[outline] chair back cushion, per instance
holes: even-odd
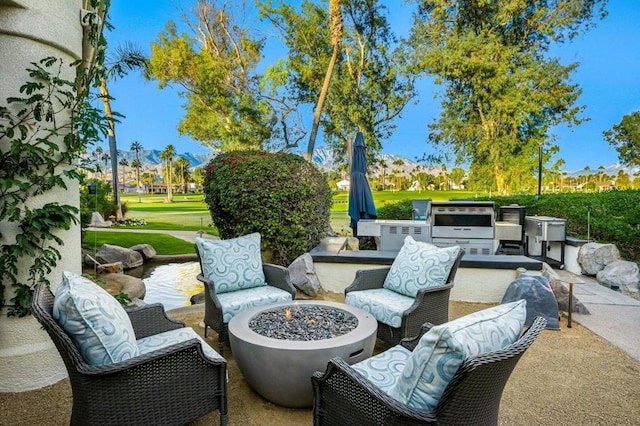
[[[441,286],[445,284],[452,268],[461,249],[459,246],[440,248],[427,243],[415,241],[411,236],[407,236],[386,277],[382,287],[410,297],[415,297],[420,289]]]
[[[121,304],[111,295],[95,283],[81,276],[71,272],[63,272],[63,280],[56,292],[53,309],[53,317],[60,326],[71,338],[86,362],[92,365],[103,365],[123,361],[138,355],[139,351],[134,330],[128,315]]]
[[[470,357],[502,349],[516,341],[520,335],[526,318],[526,300],[521,300],[514,302],[500,305],[471,314],[441,325],[435,326],[425,333],[413,351],[397,384],[390,392],[391,396],[410,406],[430,411],[435,409],[444,390],[453,377],[464,360]]]
[[[196,238],[196,243],[200,256],[203,276],[212,281],[215,287],[215,291],[219,294],[266,285],[265,277],[262,266],[260,238],[260,233],[254,233],[243,236],[225,240],[211,240]]]

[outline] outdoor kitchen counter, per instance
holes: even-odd
[[[344,249],[346,237],[331,237],[324,240],[316,247],[309,252],[315,262],[326,263],[349,263],[366,264],[391,265],[397,255],[398,251],[388,251],[366,250],[353,251]],[[512,269],[523,268],[533,271],[538,271],[542,270],[542,262],[523,255],[473,255],[465,254],[461,261],[460,267],[475,268],[500,269]]]

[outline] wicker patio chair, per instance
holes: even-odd
[[[515,342],[503,349],[468,358],[461,365],[445,389],[435,410],[431,411],[420,410],[404,404],[385,393],[340,358],[330,359],[326,372],[315,372],[312,377],[314,396],[314,405],[313,410],[314,426],[355,424],[362,426],[431,424],[446,425],[497,425],[500,403],[504,387],[521,356],[543,330],[546,322],[545,318],[537,317],[530,328]],[[404,340],[399,344],[412,351],[422,335],[431,328],[431,324],[427,324],[416,338]]]
[[[262,269],[267,285],[258,288],[240,289],[232,292],[236,303],[240,304],[245,308],[295,299],[296,290],[291,282],[288,269],[282,266],[266,263],[262,263]],[[225,342],[228,342],[228,322],[230,318],[225,321],[224,314],[226,310],[230,310],[221,299],[213,280],[206,278],[204,274],[202,255],[196,243],[195,247],[202,273],[196,278],[204,284],[205,294],[205,311],[204,320],[205,330],[204,334],[206,339],[209,326],[218,333],[218,353],[223,354]],[[228,296],[230,292],[224,294]]]
[[[227,424],[226,361],[221,358],[215,360],[204,356],[200,340],[195,338],[119,362],[106,365],[91,365],[87,363],[72,340],[53,318],[54,296],[46,285],[38,284],[35,289],[32,304],[33,314],[50,336],[63,360],[68,372],[73,396],[71,424],[94,425],[182,425],[219,409],[221,426]],[[167,317],[161,304],[151,304],[146,306],[127,309],[137,339],[184,327],[184,323],[172,320]]]
[[[378,321],[377,337],[392,346],[397,344],[404,338],[417,335],[422,325],[426,323],[437,325],[448,321],[450,291],[454,284],[454,280],[461,260],[464,255],[465,251],[461,248],[446,280],[446,284],[438,287],[421,289],[417,294],[412,305],[402,313],[401,325],[397,327]],[[357,270],[354,281],[345,289],[345,296],[351,292],[378,289],[382,289],[385,279],[391,267],[366,270]],[[384,300],[380,300],[378,303],[384,304]]]

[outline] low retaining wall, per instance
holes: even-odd
[[[471,302],[490,303],[499,303],[507,287],[517,276],[519,267],[530,272],[540,272],[542,268],[542,262],[525,256],[517,255],[505,255],[475,256],[465,255],[462,260],[455,279],[455,284],[451,292],[450,300]],[[355,251],[344,250],[343,238],[333,238],[313,249],[310,253],[314,260],[314,266],[320,282],[325,290],[338,293],[342,293],[347,286],[351,284],[355,277],[356,271],[362,269],[372,269],[391,266],[398,252],[371,251],[367,250]]]

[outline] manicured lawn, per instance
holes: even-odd
[[[166,203],[166,195],[142,194],[139,203],[137,194],[123,194],[122,201],[127,203],[128,209],[126,218],[144,219],[147,224],[136,228],[149,229],[176,230],[191,230],[196,231],[201,229],[205,232],[217,235],[217,231],[212,227],[212,220],[202,194],[176,195],[172,203]],[[417,199],[448,200],[454,198],[473,198],[476,194],[470,191],[374,191],[373,196],[377,209],[388,203],[392,203],[407,199]],[[331,224],[337,232],[343,227],[348,228],[349,218],[347,214],[348,208],[348,191],[334,192],[333,199],[334,203],[331,212]]]
[[[94,252],[100,248],[103,244],[110,244],[128,248],[137,244],[148,244],[154,247],[158,255],[171,255],[191,253],[196,252],[192,243],[160,232],[156,233],[119,232],[99,231],[86,231],[82,244],[84,249]]]

